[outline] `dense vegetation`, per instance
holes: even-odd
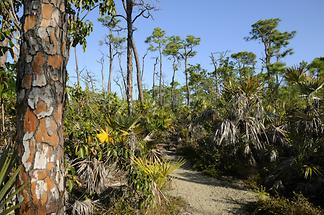
[[[79,77],[75,85],[66,87],[67,101],[64,112],[65,170],[66,189],[68,193],[66,207],[69,214],[122,214],[155,213],[162,210],[164,214],[177,213],[177,208],[164,192],[169,174],[181,165],[183,161],[173,162],[164,159],[163,149],[174,148],[192,162],[195,168],[213,177],[228,175],[246,179],[247,183],[260,194],[260,200],[253,210],[257,214],[318,214],[322,212],[324,193],[324,109],[323,102],[324,88],[324,57],[319,57],[310,62],[302,62],[294,66],[286,66],[285,57],[293,54],[293,49],[288,46],[295,33],[278,31],[279,19],[258,20],[252,27],[246,41],[258,41],[264,49],[263,57],[247,51],[229,54],[228,52],[211,53],[210,59],[214,70],[206,70],[202,64],[191,65],[189,60],[197,55],[195,49],[200,43],[200,38],[190,35],[185,38],[166,34],[163,29],[157,28],[147,37],[148,51],[157,55],[152,75],[154,81],[158,78],[158,85],[154,82],[152,88],[144,89],[138,100],[133,101],[129,78],[120,64],[122,80],[118,82],[120,93],[113,93],[111,87],[111,77],[107,90],[97,91],[91,77],[88,73],[82,85]],[[15,104],[15,61],[8,60],[0,69],[1,132],[0,140],[2,147],[13,144],[16,111]],[[9,202],[16,193],[11,187],[20,167],[12,168],[12,176],[8,178],[8,167],[13,165],[12,161],[1,158],[0,183],[0,212],[15,206]],[[104,16],[99,20],[110,31],[102,44],[109,46],[111,65],[115,57],[122,58],[127,39],[113,34],[116,29],[120,32],[120,20]],[[163,81],[163,57],[172,62],[172,81],[169,85]],[[12,43],[4,45],[8,31],[0,31],[1,57],[14,48]],[[182,70],[185,76],[185,83],[180,83],[175,80],[175,74]],[[84,38],[75,37],[75,45],[86,42]],[[8,157],[14,159],[12,152],[6,148]],[[139,71],[137,81],[141,80]]]

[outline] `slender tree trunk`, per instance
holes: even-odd
[[[132,44],[133,52],[135,60],[137,73],[136,72],[137,79],[138,93],[139,99],[141,104],[143,104],[144,99],[143,92],[142,80],[141,76],[141,72],[139,58],[136,46],[134,42],[134,40],[132,37]]]
[[[104,85],[105,87],[104,78],[104,55],[102,52],[102,56],[101,59],[97,61],[101,66],[101,78],[102,84],[101,82],[102,86],[102,94],[106,93],[105,92],[105,88]]]
[[[133,7],[133,0],[126,0],[127,28],[127,87],[126,94],[128,106],[128,115],[132,115],[133,110],[132,109],[133,89],[132,70],[133,70],[132,59],[132,47],[133,27],[132,17]]]
[[[112,78],[113,62],[113,55],[112,46],[113,45],[109,44],[109,69],[108,84],[107,93],[110,94],[111,92],[111,86]]]
[[[120,85],[119,80],[120,79],[114,79],[115,84],[118,86],[121,94],[121,97],[124,98],[124,91],[123,88],[124,90],[123,85],[123,81]]]
[[[212,63],[214,67],[214,74],[215,90],[217,97],[220,95],[219,90],[219,84],[217,70],[217,62],[212,52],[210,57],[212,62]]]
[[[190,103],[190,95],[189,80],[188,65],[187,58],[185,58],[185,77],[186,81],[185,79],[186,87],[186,96],[187,104],[189,107]]]
[[[152,97],[154,100],[155,96],[155,81],[156,69],[158,61],[158,56],[157,58],[156,56],[154,65],[153,70],[153,79],[152,83],[153,81],[152,86]]]
[[[125,93],[125,95],[127,91],[127,78],[125,77],[122,65],[122,63],[121,59],[122,55],[120,54],[118,55],[119,65],[120,71],[122,78],[122,79]],[[126,96],[126,100],[127,98],[127,94]]]
[[[175,87],[175,75],[177,70],[176,66],[177,68],[176,64],[176,60],[174,58],[173,63],[173,72],[171,86],[171,100],[172,98],[171,105],[173,110],[175,110],[176,100],[175,93],[174,95]]]
[[[141,80],[143,80],[144,71],[145,67],[145,59],[148,53],[147,51],[143,56],[142,59],[142,67],[141,76]]]
[[[159,59],[160,65],[159,63],[160,69],[159,85],[159,102],[160,106],[163,106],[163,96],[162,89],[163,85],[162,87],[163,83],[162,84],[163,80],[163,76],[162,63],[162,51],[160,47],[159,49],[159,57],[160,61]]]
[[[81,76],[80,78],[80,73],[78,65],[77,51],[76,47],[74,47],[74,51],[75,63],[75,69],[77,77],[77,87],[80,87],[80,82]]]
[[[24,11],[22,41],[18,66],[17,81],[17,143],[19,160],[23,167],[18,180],[18,184],[24,184],[24,189],[19,193],[24,200],[19,210],[19,214],[33,214],[37,215],[50,214],[65,214],[64,207],[64,192],[65,188],[64,179],[64,166],[63,111],[66,80],[66,65],[68,60],[67,29],[67,20],[65,14],[66,0],[57,0],[50,3],[46,0],[24,0]]]

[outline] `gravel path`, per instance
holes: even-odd
[[[243,205],[247,203],[256,201],[256,197],[254,193],[245,189],[243,182],[238,180],[229,182],[230,181],[220,180],[202,175],[200,172],[194,171],[184,167],[177,170],[171,175],[172,179],[171,190],[168,192],[171,196],[180,197],[188,203],[188,207],[182,215],[210,215],[247,214],[242,208]]]

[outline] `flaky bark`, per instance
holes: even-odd
[[[24,188],[20,194],[24,199],[19,212],[21,214],[34,214],[38,215],[49,214],[64,214],[64,179],[63,120],[64,92],[66,81],[66,66],[68,58],[68,51],[66,42],[67,36],[67,25],[65,13],[66,0],[57,0],[50,3],[46,0],[24,0],[23,32],[17,76],[17,139],[19,160],[23,167],[23,171],[20,173],[18,183],[24,184]]]

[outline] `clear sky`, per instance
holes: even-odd
[[[203,68],[211,69],[209,56],[211,52],[229,51],[233,53],[240,51],[254,51],[260,59],[262,56],[262,46],[255,41],[246,42],[243,38],[248,36],[252,24],[261,19],[274,18],[280,18],[282,21],[279,26],[279,30],[284,31],[298,31],[295,37],[291,42],[290,47],[294,48],[294,55],[287,57],[285,61],[289,65],[293,65],[298,63],[303,60],[310,61],[315,57],[324,56],[324,0],[199,0],[160,0],[157,5],[159,10],[153,13],[154,19],[140,19],[134,24],[137,29],[134,35],[140,57],[145,53],[148,45],[143,42],[151,33],[155,27],[159,27],[166,31],[168,36],[177,35],[184,37],[189,34],[196,36],[201,38],[201,45],[197,48],[198,54],[189,62],[192,64],[200,63]],[[78,48],[79,68],[85,68],[92,72],[98,81],[97,88],[101,90],[100,65],[97,61],[101,55],[100,50],[106,53],[105,46],[99,46],[99,41],[103,39],[107,30],[102,27],[96,20],[99,14],[95,11],[89,15],[89,19],[94,22],[94,31],[88,39],[88,46],[85,54],[79,46]],[[151,86],[152,81],[153,59],[154,53],[146,58],[144,78],[144,86],[147,88]],[[74,61],[73,50],[71,50],[68,68],[70,76],[70,83],[75,82]],[[165,57],[164,77],[167,83],[170,82],[172,74],[170,64]],[[181,82],[183,81],[183,74],[182,69],[178,73],[177,79]],[[118,66],[114,65],[114,74],[118,77]],[[118,91],[117,87],[113,85],[113,90]],[[106,59],[105,71],[108,70]],[[114,0],[119,4],[119,0]]]

